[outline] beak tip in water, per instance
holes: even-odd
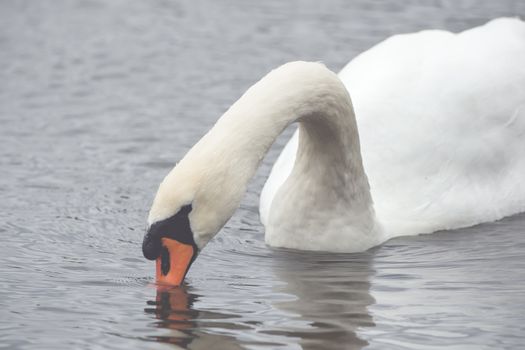
[[[177,286],[181,285],[188,270],[194,259],[195,251],[192,245],[181,243],[176,240],[167,238],[162,238],[162,246],[161,253],[156,261],[156,278],[157,284]]]

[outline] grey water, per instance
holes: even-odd
[[[2,0],[0,7],[0,349],[442,349],[521,349],[525,341],[525,214],[470,228],[421,236],[397,238],[361,254],[310,253],[266,247],[263,228],[258,219],[258,195],[272,164],[293,128],[277,140],[249,187],[237,213],[197,259],[182,289],[158,290],[154,284],[154,264],[142,258],[141,245],[147,212],[159,181],[241,93],[272,68],[287,61],[300,59],[322,61],[336,72],[359,53],[391,35],[431,28],[459,31],[501,16],[525,16],[524,0],[439,0],[417,1],[372,0],[288,1],[202,1]]]

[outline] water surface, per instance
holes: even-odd
[[[520,349],[525,341],[525,214],[463,230],[393,240],[362,254],[308,253],[265,247],[257,212],[258,195],[272,164],[292,129],[279,139],[249,187],[239,210],[195,262],[183,289],[159,290],[153,286],[154,264],[143,259],[140,250],[147,212],[159,181],[240,94],[270,69],[287,61],[301,59],[322,61],[336,71],[360,52],[392,34],[430,28],[461,30],[502,15],[525,15],[525,1],[487,1],[263,1],[147,1],[49,0],[41,1],[3,1],[0,5],[0,221],[0,348],[13,349],[172,349],[438,349]]]

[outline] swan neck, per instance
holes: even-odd
[[[318,186],[320,191],[329,187],[345,186],[348,181],[350,168],[354,177],[361,177],[368,186],[361,163],[356,125],[350,98],[344,86],[337,76],[320,63],[295,62],[284,65],[273,71],[245,92],[243,96],[225,112],[215,125],[188,153],[173,171],[172,182],[180,183],[180,173],[191,180],[192,188],[187,191],[192,194],[193,210],[191,214],[192,228],[196,236],[208,236],[204,241],[220,230],[239,205],[248,183],[255,173],[260,163],[277,137],[291,123],[300,122],[300,145],[295,166],[300,186]],[[299,192],[304,189],[296,188]]]

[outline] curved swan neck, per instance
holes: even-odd
[[[296,121],[300,122],[300,145],[294,171],[302,180],[296,183],[300,186],[318,186],[320,196],[323,190],[331,194],[349,183],[357,183],[352,188],[365,188],[366,195],[352,194],[354,203],[368,207],[371,201],[360,155],[357,129],[350,98],[344,86],[337,76],[322,64],[302,62],[291,62],[271,72],[245,92],[243,96],[227,110],[210,131],[194,146],[166,178],[161,186],[167,187],[162,192],[171,191],[170,198],[178,197],[179,201],[193,202],[194,209],[190,218],[198,245],[200,235],[204,242],[217,232],[231,216],[239,204],[248,182],[254,174],[263,158],[278,135],[290,124]],[[163,211],[153,209],[162,207],[162,201],[156,199],[150,215],[151,222],[174,213],[157,214]],[[295,188],[299,192],[305,189]],[[154,212],[157,217],[151,217]]]
[[[356,122],[350,98],[344,86],[337,76],[322,64],[306,62],[292,62],[275,69],[248,90],[218,121],[202,141],[207,143],[209,147],[236,162],[241,161],[243,166],[250,165],[249,179],[275,140],[289,124],[299,122],[301,138],[297,165],[302,164],[312,166],[309,158],[318,156],[317,163],[319,167],[323,165],[338,169],[348,169],[349,165],[357,172],[363,173]]]

